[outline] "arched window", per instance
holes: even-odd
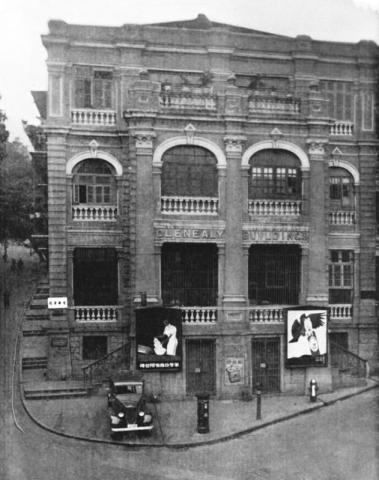
[[[249,162],[250,167],[249,172],[249,188],[248,192],[249,198],[266,199],[286,198],[301,199],[301,172],[299,159],[292,153],[288,151],[279,149],[266,149],[260,151],[253,155]]]
[[[116,202],[116,185],[113,167],[105,160],[93,159],[87,159],[79,163],[75,168],[73,174],[73,204],[111,204]]]
[[[197,196],[218,197],[217,160],[213,153],[203,147],[184,145],[174,147],[165,152],[162,159],[163,163],[162,170],[162,195],[167,196]]]
[[[355,208],[354,193],[354,180],[351,174],[343,168],[333,167],[329,169],[329,184],[330,206],[332,210],[346,209],[351,210]]]

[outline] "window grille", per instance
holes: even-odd
[[[218,192],[217,161],[213,153],[201,147],[193,146],[180,146],[169,149],[163,156],[162,179],[162,195],[167,196],[199,196],[218,197]]]
[[[288,198],[297,199],[301,198],[301,171],[299,167],[299,161],[296,156],[289,152],[282,150],[263,150],[254,155],[250,161],[249,186],[249,198],[273,199],[278,198]]]
[[[188,306],[213,306],[217,305],[218,274],[218,262],[217,247],[213,245],[169,244],[165,244],[162,248],[162,296],[164,304],[168,305],[172,304]]]
[[[83,306],[100,305],[117,305],[118,301],[118,265],[116,251],[114,248],[76,248],[74,251],[73,275],[74,281],[74,301],[75,305]]]
[[[248,276],[249,284],[249,303],[255,305],[275,304],[288,305],[293,305],[298,303],[300,283],[300,249],[298,246],[260,245],[253,245],[249,251],[249,272]]]
[[[346,303],[348,304],[352,303],[353,293],[354,267],[354,252],[349,250],[330,250],[329,275],[329,303],[334,304]]]

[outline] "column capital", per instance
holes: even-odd
[[[244,145],[246,141],[247,140],[245,136],[241,135],[227,135],[223,138],[225,145],[226,153],[229,154],[242,154],[242,150]]]
[[[328,140],[326,139],[309,139],[307,140],[308,148],[308,153],[313,156],[323,156],[325,153],[325,146],[328,142]]]
[[[141,150],[146,149],[150,149],[150,151],[153,147],[153,141],[156,136],[155,132],[151,131],[144,131],[140,130],[142,131],[134,131],[132,134],[135,139],[136,144],[136,148]]]

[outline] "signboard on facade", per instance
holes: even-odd
[[[218,241],[223,240],[225,228],[198,228],[178,226],[169,226],[163,226],[155,227],[155,236],[156,240],[171,241],[202,241],[209,240]]]
[[[295,307],[286,310],[286,368],[296,367],[327,366],[327,339],[329,311],[327,307],[316,307],[306,306],[304,307]]]
[[[225,385],[238,385],[244,383],[244,357],[226,357],[225,360]]]
[[[180,371],[182,367],[182,313],[180,309],[176,308],[154,307],[136,308],[136,365],[138,369],[146,371]]]
[[[297,229],[279,228],[251,228],[243,230],[243,242],[262,243],[287,243],[304,244],[309,242],[309,231],[298,228]]]

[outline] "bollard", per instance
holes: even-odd
[[[319,389],[317,382],[315,379],[311,379],[310,382],[309,393],[310,391],[310,402],[316,402],[317,398],[317,393]]]
[[[198,433],[209,433],[209,394],[197,394],[197,429]]]
[[[262,393],[261,388],[261,384],[259,383],[257,383],[255,387],[255,390],[257,398],[257,406],[256,415],[256,419],[259,420],[261,419],[261,395]]]

